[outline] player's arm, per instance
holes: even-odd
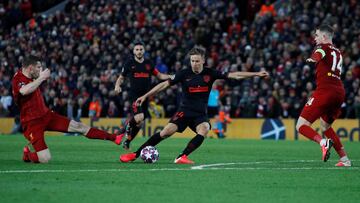
[[[124,76],[121,74],[120,74],[116,81],[115,85],[115,89],[114,90],[116,94],[119,94],[122,90],[121,91],[121,86],[124,80]]]
[[[170,79],[174,77],[174,75],[170,75],[161,73],[159,73],[155,76],[160,80],[166,80]]]
[[[306,60],[306,62],[316,63],[318,62],[325,57],[326,54],[324,50],[320,47],[318,48],[312,53],[311,57]]]
[[[169,80],[161,82],[144,95],[138,98],[136,101],[137,104],[141,105],[147,98],[152,96],[162,91],[170,86],[170,84]]]
[[[228,78],[230,79],[234,79],[238,80],[248,78],[257,76],[260,77],[268,77],[269,75],[269,73],[265,71],[262,71],[258,72],[232,72],[228,73]]]
[[[121,69],[120,75],[119,76],[116,81],[115,85],[115,89],[114,90],[116,94],[118,94],[122,91],[121,86],[125,78],[130,72],[129,67],[131,64],[130,65],[128,61],[126,62],[125,62]]]
[[[20,94],[22,95],[26,95],[30,94],[36,90],[41,84],[43,81],[47,80],[50,76],[50,70],[48,69],[44,69],[46,70],[41,70],[39,74],[39,77],[35,80],[23,86],[19,89]]]
[[[170,79],[174,77],[173,75],[164,74],[160,72],[155,68],[154,67],[152,74],[156,76],[159,80],[166,80]]]

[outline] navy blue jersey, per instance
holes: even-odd
[[[186,115],[188,116],[207,115],[207,107],[209,95],[213,84],[216,79],[228,79],[227,74],[222,73],[216,70],[208,68],[204,68],[202,72],[198,74],[194,73],[191,68],[187,68],[179,71],[176,73],[174,79],[170,80],[169,79],[170,85],[175,85],[173,84],[181,83],[182,88],[183,92],[179,109],[178,111],[182,111],[186,112]]]
[[[132,100],[134,100],[148,92],[151,88],[151,75],[156,75],[159,73],[152,63],[148,60],[145,60],[141,63],[137,62],[134,58],[131,58],[131,59],[125,62],[123,66],[121,71],[121,75],[124,77],[128,77],[130,80],[130,91],[129,95]]]

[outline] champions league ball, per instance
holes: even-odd
[[[159,153],[157,149],[155,147],[151,146],[146,146],[146,147],[142,149],[140,156],[142,160],[146,163],[155,163],[159,158]]]

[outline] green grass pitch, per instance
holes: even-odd
[[[177,202],[181,203],[196,202],[296,202],[359,202],[360,196],[360,142],[344,142],[345,148],[353,162],[353,168],[337,168],[333,165],[339,160],[336,153],[332,148],[332,156],[327,163],[322,162],[320,149],[315,143],[308,141],[271,141],[249,140],[230,140],[206,139],[201,148],[189,156],[197,163],[193,165],[177,165],[172,163],[190,139],[171,138],[164,141],[157,146],[161,157],[156,164],[145,164],[138,160],[132,163],[122,163],[118,161],[119,155],[125,152],[122,148],[110,142],[95,140],[90,140],[82,137],[64,136],[51,136],[45,137],[53,158],[49,164],[34,164],[21,162],[22,148],[26,143],[25,139],[20,135],[14,136],[0,136],[0,203],[13,202],[59,202],[63,203],[78,202]],[[132,147],[137,147],[146,140],[140,137],[134,141]]]

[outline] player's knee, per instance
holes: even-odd
[[[143,113],[135,115],[135,120],[138,125],[141,125],[143,120],[144,120],[144,114]]]
[[[170,137],[173,133],[170,131],[166,129],[165,129],[160,132],[160,137],[165,138],[166,138]]]
[[[331,125],[321,120],[320,121],[320,127],[322,131],[322,132],[327,131],[331,126]]]
[[[207,129],[202,129],[197,133],[204,136],[206,136],[208,134],[209,130]]]
[[[209,127],[205,126],[201,126],[203,127],[200,127],[197,133],[201,135],[206,136],[207,135],[209,131]]]
[[[300,117],[296,124],[296,129],[299,133],[299,131],[301,127],[301,126],[306,125],[310,126],[309,125],[309,123],[303,121],[305,120],[302,119]]]
[[[139,121],[141,122],[137,122],[136,126],[140,128],[141,128],[142,124],[143,126],[143,121]]]
[[[163,138],[167,138],[174,134],[176,131],[176,129],[171,127],[166,127],[160,132],[160,136]]]

